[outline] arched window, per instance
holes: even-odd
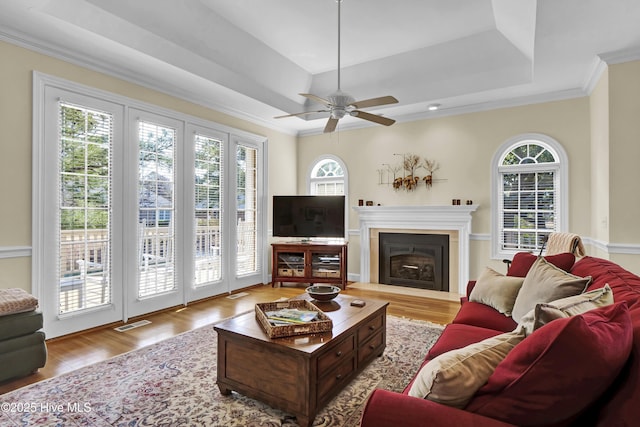
[[[309,194],[314,195],[341,195],[346,194],[346,168],[341,160],[333,156],[323,156],[312,164],[311,171],[309,175],[308,188]]]
[[[526,134],[514,137],[503,144],[496,153],[492,162],[492,213],[493,217],[492,236],[492,257],[497,258],[511,257],[515,253],[521,251],[538,252],[547,235],[554,231],[566,231],[568,214],[567,210],[568,161],[565,151],[559,143],[546,135],[538,134]]]
[[[312,162],[308,171],[307,178],[307,190],[309,195],[345,195],[345,231],[348,231],[349,217],[348,176],[348,172],[345,164],[341,159],[336,156],[330,155],[323,155]]]

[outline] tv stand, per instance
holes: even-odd
[[[306,283],[312,284],[317,283],[326,283],[338,285],[344,290],[347,285],[347,243],[342,243],[308,242],[272,243],[272,288],[277,283],[289,282]]]

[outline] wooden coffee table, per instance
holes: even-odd
[[[340,391],[369,363],[377,356],[381,356],[386,346],[386,309],[389,303],[367,298],[365,307],[356,307],[349,305],[355,298],[342,294],[330,302],[312,302],[333,320],[332,332],[270,339],[265,333],[252,312],[221,322],[214,327],[218,334],[217,385],[223,395],[229,395],[232,390],[261,401],[296,416],[298,423],[304,427],[311,426],[318,411]],[[306,294],[297,298],[310,299]]]

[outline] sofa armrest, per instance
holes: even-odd
[[[468,281],[468,282],[466,290],[466,295],[467,301],[472,291],[475,286],[476,282],[476,280],[475,280]]]
[[[377,388],[371,395],[364,409],[361,420],[360,427],[395,427],[399,426],[408,427],[446,427],[455,426],[478,427],[515,427],[513,425],[459,409],[439,404],[429,400],[417,398]]]

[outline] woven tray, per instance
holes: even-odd
[[[255,309],[256,318],[270,338],[275,338],[316,333],[321,333],[331,331],[333,325],[331,319],[314,305],[310,302],[305,300],[289,300],[280,302],[260,303],[256,304]],[[265,312],[281,309],[285,308],[296,308],[306,310],[310,310],[318,312],[318,320],[303,324],[280,325],[276,326],[272,325],[267,318]]]

